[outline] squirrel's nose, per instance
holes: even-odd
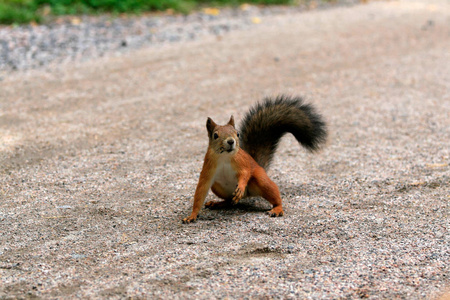
[[[231,139],[226,142],[230,145],[233,145],[234,144],[234,140],[232,139]]]

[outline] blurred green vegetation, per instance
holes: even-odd
[[[253,4],[271,5],[276,4],[291,4],[295,0],[0,0],[0,24],[17,24],[33,22],[39,23],[45,20],[49,16],[84,14],[115,13],[127,13],[138,14],[150,11],[164,11],[170,9],[176,12],[183,13],[187,13],[196,8],[208,6],[236,6],[244,3]]]

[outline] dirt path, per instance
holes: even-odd
[[[0,86],[0,298],[89,298],[155,297],[160,298],[347,298],[420,299],[436,297],[450,285],[449,191],[450,129],[450,6],[448,1],[404,1],[373,2],[358,6],[263,18],[256,28],[228,33],[220,39],[209,37],[197,41],[162,46],[80,64],[69,64],[40,71],[18,72],[3,76]],[[331,133],[327,148],[313,156],[299,147],[291,136],[284,139],[269,174],[281,189],[286,216],[272,219],[263,214],[269,205],[261,199],[247,200],[232,209],[221,211],[203,211],[197,224],[181,225],[181,219],[188,215],[207,143],[205,121],[208,116],[223,124],[233,113],[237,121],[254,101],[280,93],[302,95],[315,104],[327,119]]]

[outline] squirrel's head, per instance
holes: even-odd
[[[230,119],[227,124],[222,126],[217,124],[210,118],[207,119],[206,127],[208,132],[209,142],[209,147],[217,153],[228,153],[232,154],[236,153],[239,148],[239,134],[235,128],[234,119],[232,115]]]

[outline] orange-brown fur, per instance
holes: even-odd
[[[226,126],[219,126],[209,119],[207,125],[210,141],[204,160],[203,168],[201,172],[194,197],[194,203],[191,215],[183,220],[184,223],[189,223],[196,220],[199,212],[202,207],[207,194],[210,188],[218,197],[225,200],[218,202],[212,201],[207,203],[205,207],[216,208],[238,203],[240,199],[252,196],[260,196],[267,200],[273,205],[273,209],[268,212],[272,216],[283,216],[282,202],[280,194],[277,186],[267,175],[264,169],[258,165],[256,161],[238,145],[237,131],[234,127],[234,120],[232,116],[229,122]],[[216,182],[218,167],[223,167],[224,170],[229,167],[236,173],[236,178],[237,186],[231,195],[217,180]],[[234,139],[237,148],[230,153],[218,153],[218,151],[226,139]],[[215,133],[219,134],[221,144],[214,141],[213,135]]]
[[[303,98],[280,95],[274,99],[268,98],[249,109],[243,119],[239,134],[235,127],[233,116],[225,126],[218,126],[212,119],[208,118],[206,125],[209,139],[209,143],[202,170],[195,194],[193,209],[191,215],[183,220],[184,224],[195,221],[210,188],[222,201],[209,201],[205,206],[209,208],[218,208],[238,203],[242,198],[253,196],[261,196],[270,202],[274,206],[268,213],[274,217],[283,215],[282,202],[277,185],[267,176],[266,171],[269,166],[276,151],[280,139],[287,133],[291,133],[304,148],[312,152],[316,151],[326,139],[327,133],[326,124],[312,105],[304,103]]]

